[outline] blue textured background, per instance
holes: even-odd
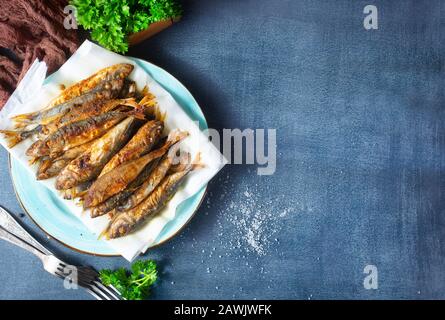
[[[154,291],[153,298],[169,299],[230,298],[296,298],[300,299],[341,298],[445,298],[445,226],[444,197],[441,190],[445,188],[444,33],[445,2],[441,1],[260,1],[256,0],[226,1],[185,1],[186,14],[181,22],[152,39],[130,50],[129,54],[146,59],[166,69],[184,83],[196,97],[213,128],[277,128],[278,166],[274,176],[256,176],[256,166],[227,166],[210,185],[206,201],[188,227],[175,239],[145,255],[160,261],[161,278]],[[84,291],[64,290],[62,284],[43,271],[38,260],[6,243],[0,242],[0,298],[90,299]],[[49,239],[25,216],[19,219],[40,239],[66,259],[99,267],[129,266],[122,258],[101,258],[76,253]],[[0,151],[0,203],[19,216],[22,211],[15,198],[8,171],[6,151]],[[379,8],[379,31],[366,31],[363,27],[363,7],[373,3]],[[379,290],[363,289],[363,267],[368,264],[377,265],[379,273]],[[261,250],[255,250],[248,236],[248,229],[256,236]]]

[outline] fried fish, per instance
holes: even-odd
[[[138,205],[130,210],[116,214],[102,234],[108,239],[118,238],[126,235],[129,233],[148,217],[152,216],[159,212],[167,203],[175,193],[189,172],[202,165],[200,164],[190,164],[182,171],[166,176],[147,198]]]
[[[154,120],[155,121],[150,121],[143,125],[131,139],[106,165],[101,172],[100,176],[102,176],[113,169],[126,162],[133,160],[150,151],[153,147],[159,140],[161,136],[164,126],[162,122]]]
[[[33,123],[42,124],[46,124],[57,118],[62,116],[68,112],[73,108],[87,102],[104,99],[111,99],[117,97],[124,86],[126,77],[132,72],[134,66],[130,64],[117,64],[101,70],[95,74],[75,84],[62,92],[60,96],[51,102],[48,107],[39,111],[15,116],[11,119],[20,127],[26,126]]]
[[[144,168],[147,165],[152,161],[164,155],[172,145],[185,138],[189,133],[178,131],[174,131],[169,134],[169,137],[166,142],[162,147],[147,154],[137,159],[125,163],[119,166],[98,178],[93,184],[84,198],[84,208],[88,208],[96,206],[126,188],[128,184],[136,178]]]
[[[103,167],[117,151],[128,141],[131,131],[131,126],[133,123],[135,118],[129,117],[117,125],[100,138],[95,141],[87,150],[78,157],[69,163],[58,175],[56,181],[56,189],[61,190],[69,189],[79,184],[93,179],[97,177]]]
[[[124,112],[117,110],[93,117],[71,123],[63,127],[51,134],[44,140],[39,140],[29,147],[25,154],[32,157],[40,157],[44,156],[57,157],[60,153],[80,145],[86,143],[103,135],[112,127],[134,112]]]

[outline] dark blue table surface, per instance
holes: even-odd
[[[210,184],[206,200],[193,220],[174,240],[144,255],[160,263],[160,279],[153,293],[154,299],[246,299],[421,298],[445,298],[445,199],[441,189],[445,189],[444,26],[445,3],[441,1],[312,1],[225,0],[221,1],[185,1],[185,17],[180,23],[130,50],[129,55],[140,57],[163,67],[179,79],[196,96],[212,128],[277,128],[277,170],[273,176],[257,176],[255,165],[228,165]],[[0,299],[91,299],[88,294],[80,290],[65,290],[61,283],[43,271],[37,259],[5,242],[0,242]],[[23,212],[15,197],[8,170],[7,153],[0,150],[0,204],[11,210],[32,233],[65,259],[99,268],[129,266],[123,258],[102,258],[77,253],[46,237]],[[363,28],[363,8],[368,4],[375,4],[379,11],[379,30],[367,31]],[[363,269],[368,263],[378,267],[378,290],[365,290]]]

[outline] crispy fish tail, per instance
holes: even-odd
[[[6,130],[0,130],[0,134],[1,133],[4,135],[7,142],[9,148],[11,148],[13,147],[19,143],[24,140],[22,136],[20,131]]]
[[[34,112],[32,113],[22,114],[11,117],[12,120],[17,123],[26,123],[33,119],[37,113],[38,112]]]
[[[127,115],[135,118],[141,120],[146,120],[146,117],[144,113],[140,108],[136,108],[136,109],[126,112]]]
[[[165,112],[161,112],[158,106],[156,101],[156,97],[152,94],[148,93],[140,100],[139,104],[144,110],[144,112],[152,117],[157,120],[164,122],[166,117],[166,113]]]
[[[13,147],[22,141],[32,136],[33,135],[38,133],[42,130],[42,126],[39,125],[34,128],[30,130],[0,130],[0,133],[4,135],[8,143],[8,147],[12,148]]]

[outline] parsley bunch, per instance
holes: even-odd
[[[91,31],[91,37],[101,45],[115,52],[125,53],[128,49],[127,35],[146,29],[152,23],[166,19],[179,17],[182,13],[182,9],[179,3],[175,0],[71,0],[69,3],[76,7],[77,11],[76,16],[77,22],[86,29]]]
[[[156,263],[152,260],[138,260],[132,265],[130,274],[125,268],[120,268],[114,271],[104,269],[99,272],[100,280],[106,285],[112,285],[120,292],[122,296],[128,300],[142,300],[148,297],[151,285],[156,281],[157,277]]]

